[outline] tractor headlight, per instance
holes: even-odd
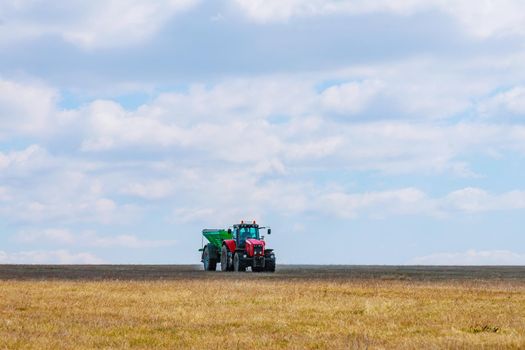
[[[245,254],[242,256],[245,258],[248,256]]]

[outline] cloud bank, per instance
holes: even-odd
[[[198,247],[202,227],[221,227],[244,218],[270,222],[282,236],[275,243],[286,248],[302,233],[313,248],[329,239],[352,240],[356,264],[371,255],[397,264],[408,260],[402,253],[409,242],[420,241],[425,252],[433,237],[410,238],[405,232],[425,231],[419,225],[440,230],[451,247],[440,251],[459,251],[462,224],[488,237],[500,226],[509,248],[523,243],[516,230],[525,206],[525,191],[521,179],[525,149],[524,103],[525,55],[521,42],[525,32],[522,3],[515,1],[473,3],[469,1],[276,1],[242,0],[212,4],[191,0],[168,0],[152,3],[112,0],[65,4],[61,2],[5,1],[0,5],[0,46],[5,54],[0,63],[0,205],[2,261],[99,262],[125,258],[157,262],[194,262],[199,260],[186,247]],[[466,257],[452,254],[451,260],[485,259],[487,249],[474,246]],[[391,234],[398,242],[385,254],[379,246]],[[388,220],[393,232],[373,232],[370,228]],[[285,259],[309,262],[310,255],[296,256],[284,249]],[[440,252],[417,261],[447,261]],[[342,252],[337,260],[343,264],[351,258]]]

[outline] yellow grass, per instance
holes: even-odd
[[[0,281],[0,348],[18,349],[144,348],[263,349],[415,348],[471,348],[476,347],[525,348],[525,285],[516,283],[484,282],[337,281],[293,281],[246,279],[212,280],[143,281],[141,282],[105,281],[101,282],[55,281]]]

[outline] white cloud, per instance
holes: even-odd
[[[150,151],[174,149],[213,160],[241,164],[266,164],[265,168],[284,174],[291,163],[300,164],[317,159],[337,159],[340,166],[393,173],[409,173],[414,172],[441,173],[448,172],[467,177],[476,176],[465,161],[457,158],[476,152],[493,154],[497,151],[525,151],[525,143],[522,137],[525,128],[518,125],[498,125],[475,122],[449,124],[431,123],[428,119],[455,115],[469,108],[473,94],[481,94],[487,90],[484,83],[469,83],[467,87],[454,80],[441,79],[442,84],[434,85],[427,93],[421,88],[423,71],[431,68],[422,62],[400,85],[393,82],[401,79],[400,75],[390,75],[385,81],[367,80],[357,85],[351,81],[316,92],[314,88],[315,80],[280,80],[276,76],[273,84],[259,83],[258,79],[220,83],[208,89],[196,88],[185,94],[164,94],[151,103],[129,111],[112,101],[96,101],[77,112],[76,119],[85,122],[84,134],[79,137],[82,141],[82,149],[87,152],[102,152],[110,150],[124,150],[137,147]],[[342,123],[331,118],[330,110],[349,115],[362,110],[379,86],[383,97],[396,101],[385,114],[384,119],[366,122]],[[274,122],[275,116],[284,118],[282,122]],[[137,185],[133,191],[138,194],[141,185]],[[410,82],[412,76],[417,80]],[[401,113],[404,117],[396,118]]]
[[[383,86],[383,83],[378,81],[365,81],[363,82],[348,82],[343,84],[331,86],[321,94],[321,98],[323,105],[330,109],[334,110],[340,113],[346,113],[353,114],[361,111],[380,90]]]
[[[46,230],[31,232],[21,232],[16,235],[15,240],[19,242],[26,243],[31,243],[42,240],[48,242],[63,244],[71,244],[75,241],[75,237],[70,231],[63,229],[44,229]]]
[[[142,116],[127,112],[117,103],[110,101],[95,101],[89,105],[87,109],[80,111],[87,121],[87,139],[82,142],[82,149],[86,151],[101,151],[135,144],[167,146],[184,143],[184,133],[178,126],[171,124],[165,124],[158,120],[147,116]]]
[[[500,194],[490,194],[480,189],[468,188],[456,191],[442,198],[431,198],[419,189],[407,188],[351,194],[345,189],[334,189],[310,182],[293,180],[292,173],[315,165],[320,159],[328,169],[375,169],[387,173],[466,171],[462,163],[453,160],[457,157],[487,146],[505,149],[520,141],[519,132],[513,140],[511,131],[520,131],[519,126],[461,125],[431,127],[406,123],[363,123],[343,126],[326,122],[315,126],[313,135],[294,125],[291,129],[303,130],[298,138],[295,132],[280,131],[283,125],[265,126],[267,133],[276,132],[280,152],[270,149],[258,154],[248,148],[222,147],[221,132],[227,133],[228,125],[217,127],[217,134],[197,133],[206,139],[218,139],[205,145],[211,162],[227,161],[228,166],[220,165],[215,166],[191,164],[193,159],[180,157],[174,162],[157,162],[143,161],[92,164],[79,160],[75,162],[51,158],[54,165],[46,171],[47,176],[40,176],[39,181],[29,186],[5,186],[3,192],[18,200],[0,205],[0,213],[13,220],[23,222],[38,222],[58,220],[69,222],[92,222],[109,223],[135,221],[141,209],[112,198],[124,194],[140,197],[146,200],[159,199],[167,200],[166,205],[176,206],[175,217],[182,222],[190,222],[200,218],[221,215],[228,219],[248,216],[261,217],[271,209],[286,214],[313,212],[345,218],[360,216],[379,217],[394,215],[424,215],[437,216],[458,213],[473,213],[491,210],[523,209],[523,192],[516,191]],[[18,155],[32,152],[21,151],[3,156],[4,170],[15,167],[16,159],[31,159]],[[234,194],[240,191],[246,194],[242,204]],[[279,180],[261,180],[268,174],[278,176]],[[324,140],[319,136],[327,133],[339,136]],[[151,134],[152,143],[157,139]]]
[[[491,211],[520,210],[525,209],[525,191],[515,190],[498,194],[492,194],[482,189],[469,187],[454,191],[442,197],[432,197],[417,188],[406,188],[365,193],[350,193],[342,191],[330,192],[318,195],[321,198],[313,198],[311,202],[318,203],[317,211],[344,218],[355,218],[359,216],[364,216],[374,218],[382,218],[395,215],[421,215],[441,218],[442,217],[481,213]]]
[[[448,253],[450,252],[437,253],[425,256],[417,257],[411,260],[408,264],[423,265],[525,265],[525,254],[521,254],[506,250],[488,250],[484,251],[474,250],[469,250],[465,252],[458,252]]]
[[[394,214],[427,214],[433,209],[428,206],[430,202],[425,193],[415,188],[404,188],[395,190],[364,193],[350,194],[343,192],[335,192],[322,195],[320,201],[318,201],[319,209],[330,215],[334,215],[344,218],[354,218],[366,211],[370,217],[383,217]]]
[[[502,210],[525,209],[525,191],[519,191],[517,190],[508,192],[498,195],[493,195],[484,190],[477,188],[468,187],[457,191],[452,192],[445,197],[442,202],[444,206],[466,212],[474,213],[495,210]]]
[[[477,208],[477,193],[455,193],[446,198],[432,198],[417,188],[396,188],[378,191],[371,188],[364,193],[349,193],[347,189],[327,186],[311,175],[320,169],[333,173],[349,174],[355,171],[375,171],[383,175],[400,174],[451,175],[469,178],[477,175],[469,167],[468,159],[471,155],[492,157],[510,152],[525,154],[525,127],[520,125],[469,122],[435,121],[436,116],[455,116],[470,106],[473,99],[498,85],[500,76],[488,81],[459,74],[466,68],[461,64],[447,66],[445,73],[432,69],[436,62],[428,59],[385,65],[373,65],[313,74],[229,79],[207,86],[195,84],[185,92],[167,93],[135,109],[127,109],[115,101],[98,100],[66,113],[53,104],[49,108],[51,115],[67,115],[67,122],[52,116],[47,124],[55,145],[67,140],[67,147],[59,148],[60,156],[52,154],[39,144],[0,153],[1,198],[16,198],[11,202],[1,201],[0,214],[13,222],[44,222],[48,225],[92,222],[100,224],[113,224],[140,220],[144,201],[158,200],[155,204],[169,207],[181,223],[212,215],[226,218],[261,217],[274,210],[285,214],[313,212],[341,217],[401,215],[439,215],[455,212],[518,209],[521,194],[487,195],[493,206]],[[390,101],[393,115],[401,113],[401,118],[387,114],[379,120],[342,119],[340,115],[365,114],[377,95]],[[321,200],[337,204],[328,212],[310,204]],[[336,77],[342,82],[320,90],[316,87]],[[248,193],[245,204],[238,204],[237,191]],[[475,69],[486,69],[488,62],[475,62]],[[11,134],[12,140],[25,135],[21,132]],[[439,83],[423,84],[439,76]]]
[[[435,10],[445,13],[456,19],[465,29],[470,34],[479,38],[485,38],[496,35],[525,35],[525,15],[523,9],[523,3],[519,0],[486,1],[456,0],[401,0],[397,1],[381,0],[235,0],[241,10],[250,18],[258,22],[285,21],[295,17],[306,17],[339,14],[359,15],[371,13],[391,13],[397,15],[412,15],[419,12]]]
[[[486,38],[492,36],[519,35],[525,35],[525,13],[523,10],[523,2],[520,0],[499,0],[477,1],[463,0],[459,1],[455,0],[451,0],[444,2],[436,0],[434,6],[454,17],[459,21],[470,34],[480,38]]]
[[[96,0],[75,2],[51,1],[46,2],[7,0],[0,5],[0,13],[3,13],[3,30],[0,36],[0,43],[10,42],[23,39],[55,35],[82,48],[91,49],[129,45],[140,43],[154,34],[168,21],[176,14],[186,10],[197,4],[199,0],[165,0],[152,2],[137,0]]]
[[[0,80],[0,139],[7,137],[12,133],[25,133],[29,134],[42,133],[43,130],[47,130],[48,124],[52,118],[56,118],[56,112],[55,107],[57,100],[57,92],[50,88],[41,84],[22,83],[6,80]]]
[[[176,244],[176,240],[147,240],[141,239],[133,235],[127,235],[107,236],[103,237],[94,235],[88,235],[80,238],[90,242],[89,245],[92,245],[94,247],[121,247],[141,249],[149,248],[162,247],[172,246]]]
[[[138,208],[134,205],[123,203],[117,203],[105,193],[103,184],[99,178],[90,174],[90,170],[96,169],[102,165],[95,165],[90,162],[67,157],[56,157],[50,154],[40,146],[33,145],[21,151],[12,151],[5,154],[0,153],[0,180],[4,184],[2,192],[9,200],[4,200],[0,205],[0,214],[13,222],[37,222],[59,220],[66,222],[84,222],[88,221],[103,223],[128,222],[138,217]]]
[[[334,125],[326,126],[326,131],[339,136],[343,141],[333,157],[337,160],[339,164],[351,169],[376,170],[389,174],[418,173],[434,174],[445,173],[451,173],[460,176],[470,177],[474,175],[468,168],[467,164],[458,159],[475,153],[480,154],[491,155],[496,150],[503,152],[511,150],[521,152],[524,143],[520,136],[525,128],[520,126],[483,124],[475,123],[460,123],[447,126],[427,123],[423,124],[404,122],[369,122],[342,126]]]
[[[506,91],[501,92],[487,99],[480,102],[478,106],[478,110],[482,115],[489,116],[496,114],[505,114],[510,113],[520,115],[525,115],[525,87],[521,86],[516,86]]]
[[[240,217],[263,217],[273,212],[277,212],[283,216],[307,214],[311,216],[350,219],[362,218],[371,219],[382,219],[395,216],[419,216],[443,219],[492,211],[525,210],[525,192],[517,190],[495,194],[481,189],[471,188],[460,189],[440,197],[434,197],[420,189],[411,187],[376,191],[353,192],[335,185],[321,185],[308,182],[280,180],[265,182],[256,181],[251,174],[241,176],[230,173],[222,173],[222,176],[207,176],[204,172],[201,178],[194,178],[194,184],[200,191],[188,190],[178,194],[182,199],[174,211],[173,220],[179,222],[208,222],[211,218],[229,222]],[[243,193],[241,202],[234,193]]]
[[[293,17],[305,17],[343,13],[350,14],[358,14],[374,12],[391,12],[401,14],[409,14],[419,9],[423,9],[429,7],[420,1],[414,0],[391,1],[381,0],[366,1],[366,0],[351,1],[323,0],[286,0],[282,1],[276,0],[236,0],[236,2],[247,15],[255,20],[262,22],[287,20]]]
[[[59,221],[65,223],[91,222],[105,224],[131,222],[138,219],[138,215],[141,211],[137,206],[126,204],[117,204],[113,200],[105,198],[97,198],[89,196],[85,196],[74,198],[76,192],[69,192],[58,194],[53,194],[48,198],[39,197],[46,192],[51,193],[55,191],[52,189],[46,189],[39,187],[35,189],[40,193],[31,194],[31,188],[24,190],[18,189],[16,192],[24,196],[15,201],[8,203],[0,207],[0,214],[6,217],[12,222],[25,223],[54,222]]]
[[[122,188],[122,193],[135,196],[146,199],[160,199],[168,197],[174,194],[176,189],[177,185],[172,182],[168,180],[155,180],[157,181],[137,182],[133,182],[125,185],[123,189]]]
[[[0,263],[7,264],[101,264],[105,261],[90,253],[84,252],[76,253],[72,253],[66,250],[44,251],[40,250],[38,251],[25,251],[9,253],[10,252],[0,251]]]
[[[163,93],[150,105],[144,106],[137,111],[139,115],[148,115],[165,120],[172,120],[176,118],[178,122],[184,125],[205,121],[229,121],[241,118],[257,119],[276,114],[285,116],[290,115],[302,115],[318,103],[313,81],[307,78],[298,79],[292,76],[273,75],[250,78],[230,78],[208,87],[201,84],[193,84],[186,93]]]
[[[351,141],[352,129],[364,131],[366,124],[332,123],[332,114],[348,116],[358,113],[367,118],[369,108],[377,108],[372,101],[380,95],[382,110],[374,112],[373,119],[418,121],[422,124],[400,123],[367,124],[372,127],[388,131],[387,140],[396,137],[395,132],[421,132],[431,136],[441,131],[471,127],[462,124],[438,128],[427,120],[452,118],[473,110],[473,100],[480,99],[509,78],[503,77],[482,77],[465,73],[465,64],[454,62],[441,63],[431,60],[412,60],[387,65],[367,66],[309,76],[272,76],[249,79],[228,79],[208,87],[196,84],[185,93],[164,93],[152,102],[128,112],[113,101],[96,101],[77,113],[76,119],[86,121],[83,149],[87,151],[101,151],[136,146],[182,147],[216,153],[221,159],[245,161],[250,156],[259,161],[269,161],[288,151],[293,154],[311,149],[316,153],[322,148],[325,155],[333,154],[341,145],[341,137]],[[344,82],[317,92],[315,86],[336,77]],[[485,70],[490,62],[470,63],[472,71]],[[472,125],[485,134],[492,128],[497,133],[498,128],[485,125]],[[452,169],[460,169],[460,164],[443,164],[432,159],[432,163]],[[444,152],[452,151],[444,143],[443,135],[439,135]],[[475,134],[468,137],[474,142]],[[412,143],[404,142],[407,146],[412,147]],[[367,142],[378,141],[368,138]],[[502,65],[501,71],[508,69]],[[499,144],[509,139],[503,138]],[[384,140],[379,140],[377,148]],[[282,122],[273,122],[281,118]],[[255,142],[246,142],[249,138]]]
[[[219,222],[222,219],[226,219],[228,215],[224,216],[224,212],[222,212],[222,215],[218,217],[219,211],[211,208],[178,208],[174,210],[172,220],[179,222],[185,223],[190,222],[207,222],[205,221],[212,217]]]
[[[13,151],[5,153],[0,152],[0,170],[5,174],[18,174],[18,175],[30,173],[36,170],[48,168],[53,165],[53,160],[45,149],[35,143],[20,151]]]
[[[4,186],[0,186],[0,201],[7,201],[12,199],[12,198],[9,193],[9,189],[8,188]]]
[[[459,149],[451,148],[469,142],[490,145],[497,141],[495,148],[511,146],[516,150],[522,150],[518,127],[499,140],[483,140],[490,132],[504,134],[502,126],[472,124],[445,126],[433,125],[429,120],[455,117],[473,107],[472,101],[484,96],[509,78],[501,77],[481,78],[477,75],[465,75],[465,64],[454,62],[443,64],[444,70],[435,68],[438,62],[431,60],[411,60],[388,65],[373,65],[307,75],[272,76],[238,79],[227,79],[210,86],[194,85],[185,93],[164,93],[154,100],[133,110],[127,110],[114,101],[97,100],[76,110],[61,111],[52,103],[44,126],[32,127],[34,134],[49,134],[56,138],[76,139],[86,152],[104,152],[110,150],[125,150],[135,146],[150,150],[178,148],[210,155],[214,158],[232,162],[252,162],[272,164],[282,172],[286,171],[287,164],[282,158],[317,158],[341,155],[341,151],[358,147],[347,155],[354,158],[366,142],[372,150],[384,147],[384,152],[392,152],[405,146],[408,152],[414,153],[434,147],[438,155],[426,158],[397,156],[398,169],[405,169],[409,172],[426,164],[467,175],[471,172],[466,165],[451,161]],[[332,114],[336,113],[339,117],[359,113],[366,117],[369,108],[375,108],[373,101],[379,94],[385,111],[375,112],[373,118],[400,121],[387,123],[335,123]],[[29,125],[38,125],[39,113],[36,109],[27,112],[27,119],[6,118],[9,127],[0,128],[0,134],[16,137]],[[445,138],[438,133],[460,132],[462,128],[479,128],[465,140]],[[342,82],[317,92],[316,86],[337,77]],[[482,70],[493,64],[489,62],[474,62],[472,70]],[[392,168],[391,159],[381,159],[377,166]],[[20,106],[32,105],[31,97],[20,99]],[[416,137],[423,147],[411,147]],[[431,142],[427,145],[425,137],[419,137],[417,133],[430,137]],[[399,137],[408,132],[409,141]],[[401,122],[406,121],[421,121],[419,124]],[[507,64],[499,68],[502,72],[508,68]]]
[[[186,126],[202,122],[254,120],[277,116],[286,117],[294,116],[309,117],[336,113],[348,115],[364,112],[375,106],[376,98],[381,97],[380,104],[386,106],[384,118],[411,118],[418,120],[453,117],[472,107],[472,100],[486,96],[499,84],[507,80],[518,80],[524,76],[504,77],[510,66],[515,70],[523,69],[521,56],[510,62],[500,64],[495,70],[495,76],[477,73],[494,67],[494,58],[488,57],[486,61],[465,62],[461,60],[438,60],[430,58],[417,58],[383,64],[358,65],[332,71],[283,75],[270,75],[251,78],[229,78],[209,86],[198,84],[192,85],[186,93],[163,93],[152,102],[138,109],[136,115],[166,122],[177,120],[178,126]],[[337,80],[337,84],[326,85],[331,80]],[[325,86],[322,90],[318,91],[318,86]]]
[[[171,220],[178,222],[195,222],[199,221],[212,223],[229,222],[234,222],[242,218],[248,219],[252,218],[262,220],[273,212],[285,216],[296,213],[301,213],[314,208],[309,205],[309,199],[313,200],[318,192],[315,186],[296,181],[277,180],[264,182],[248,168],[242,167],[234,169],[227,169],[214,173],[210,173],[205,170],[197,172],[191,181],[191,187],[179,193],[179,200],[176,204]]]
[[[3,79],[0,76],[0,140],[6,140],[13,139],[17,137],[36,137],[40,139],[48,138],[52,136],[61,135],[71,133],[74,126],[76,114],[58,107],[59,97],[58,91],[54,88],[41,82],[29,79],[19,81]]]
[[[68,246],[83,247],[110,248],[114,247],[135,248],[150,248],[171,246],[177,243],[175,240],[151,240],[138,238],[137,236],[127,234],[102,236],[90,231],[74,233],[66,229],[46,229],[42,230],[32,230],[19,232],[13,237],[16,242],[27,244],[48,244]]]

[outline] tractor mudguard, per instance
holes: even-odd
[[[231,253],[235,252],[236,248],[236,244],[235,240],[224,240],[223,243],[223,245],[225,245]]]

